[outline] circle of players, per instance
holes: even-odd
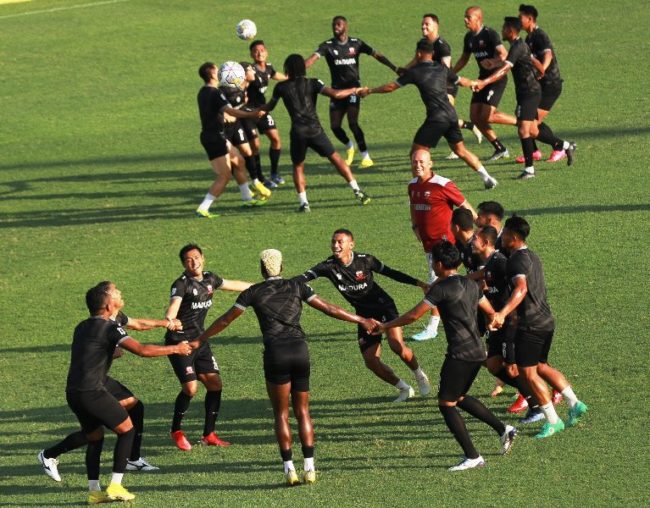
[[[199,445],[227,447],[231,444],[218,437],[214,429],[221,404],[222,380],[207,338],[220,333],[251,306],[256,312],[264,342],[264,374],[287,485],[301,484],[293,463],[289,408],[291,403],[298,423],[304,461],[303,483],[315,484],[314,431],[309,412],[309,353],[300,321],[303,302],[332,317],[357,324],[359,349],[367,369],[397,389],[396,404],[412,398],[416,391],[380,359],[383,334],[391,350],[410,368],[422,397],[430,394],[431,386],[412,349],[405,344],[401,327],[429,314],[425,329],[411,337],[418,342],[435,338],[442,320],[448,346],[440,374],[437,409],[464,452],[462,459],[450,472],[485,466],[485,461],[475,448],[457,407],[490,426],[499,436],[502,455],[510,451],[518,429],[503,422],[468,392],[482,365],[498,379],[499,387],[507,384],[519,390],[518,400],[508,411],[529,410],[522,423],[547,420],[535,437],[544,439],[578,423],[587,410],[562,373],[548,364],[555,324],[547,299],[541,260],[526,244],[531,227],[523,217],[511,216],[502,226],[505,211],[497,201],[483,201],[476,212],[452,181],[434,173],[429,150],[444,136],[453,152],[480,175],[487,189],[498,183],[464,145],[460,128],[469,129],[495,146],[494,160],[510,156],[490,126],[491,122],[517,125],[524,153],[522,179],[534,178],[533,160],[540,160],[535,138],[554,147],[550,160],[573,162],[575,144],[557,138],[543,121],[561,91],[561,79],[549,38],[536,24],[537,12],[533,6],[520,5],[518,17],[505,17],[501,35],[512,44],[507,53],[495,31],[483,25],[481,8],[472,6],[465,11],[466,34],[463,54],[452,70],[449,46],[439,35],[439,19],[433,14],[423,15],[422,34],[413,60],[401,69],[362,41],[348,36],[348,21],[340,15],[332,19],[333,38],[323,43],[306,61],[299,55],[289,55],[280,74],[268,63],[265,42],[255,40],[249,48],[256,64],[247,67],[247,101],[242,90],[225,98],[234,88],[219,88],[218,68],[209,61],[198,70],[205,83],[198,96],[202,125],[201,139],[217,177],[196,215],[212,219],[209,207],[224,189],[232,173],[239,184],[245,206],[259,206],[267,201],[272,188],[285,182],[278,172],[281,142],[273,118],[268,114],[282,98],[293,122],[290,136],[294,183],[300,199],[300,212],[310,212],[305,190],[304,163],[307,147],[328,158],[349,184],[360,204],[371,202],[349,169],[356,151],[341,124],[345,115],[361,154],[360,168],[373,166],[359,123],[360,97],[393,91],[410,83],[418,87],[428,115],[414,138],[410,153],[413,178],[408,187],[413,231],[423,247],[429,268],[429,279],[426,283],[385,265],[374,255],[356,252],[353,232],[338,228],[331,237],[332,256],[295,278],[282,278],[282,252],[269,248],[260,255],[261,284],[225,279],[204,269],[205,258],[199,245],[187,244],[178,254],[185,270],[172,286],[165,320],[128,318],[123,312],[124,300],[114,283],[104,280],[85,294],[90,316],[75,328],[66,393],[67,403],[80,421],[81,429],[37,455],[46,475],[59,482],[58,456],[85,445],[90,504],[135,499],[121,484],[124,471],[152,471],[158,469],[141,456],[144,406],[128,388],[107,375],[113,359],[126,350],[143,357],[167,356],[182,387],[174,403],[171,437],[178,449],[189,452],[193,447],[180,426],[200,383],[206,387],[204,429]],[[426,295],[415,307],[400,315],[392,298],[373,280],[376,273],[422,289]],[[370,55],[400,75],[395,81],[376,88],[360,87],[357,59],[362,52]],[[335,137],[346,145],[347,159],[338,156],[316,117],[315,101],[318,93],[331,97],[330,120]],[[104,426],[117,434],[112,477],[106,491],[100,489],[99,474]],[[327,277],[355,310],[354,314],[320,298],[306,282],[321,277]],[[239,292],[236,303],[205,330],[204,321],[216,289]],[[517,93],[517,118],[495,110],[511,70]],[[470,87],[474,91],[469,121],[459,120],[453,108],[457,85]],[[165,346],[138,343],[124,329],[144,330],[166,327]],[[306,69],[325,56],[332,74],[332,88],[306,76]],[[266,180],[261,172],[258,130],[270,139],[271,178]],[[478,81],[457,76],[473,52],[480,67]],[[553,405],[564,398],[570,407],[566,424],[560,419]],[[263,98],[270,78],[280,80],[269,103]],[[253,180],[253,193],[248,186],[244,166]],[[525,43],[518,36],[522,28],[529,33]],[[468,274],[462,277],[457,270],[462,262]],[[487,352],[482,337],[488,336]]]

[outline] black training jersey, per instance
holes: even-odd
[[[255,71],[255,80],[249,83],[247,90],[248,100],[248,105],[254,108],[256,108],[266,103],[265,93],[266,93],[270,79],[274,78],[276,71],[271,63],[266,63],[265,69],[261,69],[257,63],[253,67]]]
[[[476,34],[470,31],[467,32],[464,39],[463,52],[473,54],[479,67],[479,79],[484,79],[497,70],[486,70],[479,64],[482,60],[495,58],[497,54],[496,48],[503,45],[500,36],[494,29],[485,26]]]
[[[468,274],[479,270],[482,265],[482,263],[479,256],[472,251],[472,246],[473,236],[465,245],[460,241],[456,241],[455,245],[460,254],[461,261],[466,270]]]
[[[434,61],[444,65],[443,58],[447,57],[451,57],[451,47],[442,37],[438,37],[433,43],[433,51],[434,49],[433,58]],[[421,40],[429,40],[424,38]]]
[[[307,137],[312,137],[320,134],[323,130],[318,117],[316,108],[317,96],[325,85],[322,81],[314,78],[306,78],[302,77],[281,82],[275,86],[271,102],[272,109],[280,98],[283,100],[291,119],[291,129],[297,134]]]
[[[403,273],[386,266],[372,255],[354,252],[351,262],[346,265],[342,264],[333,256],[313,267],[302,275],[308,280],[312,280],[322,276],[328,278],[344,298],[356,309],[362,309],[382,307],[395,302],[374,280],[373,273],[376,272],[403,283],[417,285],[417,280]]]
[[[263,343],[267,347],[289,342],[304,340],[305,336],[300,324],[303,301],[307,302],[316,297],[316,295],[310,286],[297,278],[286,280],[279,277],[271,277],[263,282],[254,285],[241,293],[236,300],[235,307],[245,311],[249,307],[253,307],[258,319],[263,338]]]
[[[218,88],[210,86],[205,86],[200,89],[197,98],[203,134],[204,133],[219,133],[223,131],[223,108],[230,106],[228,101]]]
[[[500,251],[495,251],[486,261],[484,267],[484,278],[487,288],[483,291],[493,307],[496,311],[501,310],[509,298],[508,279],[506,269],[507,259]]]
[[[233,108],[240,109],[244,106],[246,97],[244,91],[237,87],[230,87],[222,86],[218,88],[224,96],[228,102]]]
[[[122,327],[126,327],[128,323],[129,319],[128,316],[121,311],[117,311],[119,312],[113,320],[118,326]]]
[[[363,53],[370,55],[374,54],[374,49],[361,40],[356,38],[348,38],[346,42],[341,42],[336,38],[332,38],[322,43],[314,52],[325,58],[329,67],[331,75],[332,87],[336,89],[342,89],[360,86],[359,65],[359,56]]]
[[[534,253],[525,247],[516,251],[512,252],[507,262],[507,276],[511,289],[514,287],[516,278],[525,276],[527,284],[527,292],[524,299],[517,308],[518,322],[518,328],[522,329],[541,330],[545,331],[554,329],[554,319],[548,302],[543,270],[540,258]]]
[[[528,34],[525,41],[531,51],[532,55],[536,57],[541,62],[543,62],[546,51],[551,51],[553,56],[550,65],[546,70],[544,76],[540,81],[541,87],[552,86],[556,86],[560,85],[562,81],[556,55],[549,37],[541,28],[537,27],[529,34]]]
[[[423,61],[410,68],[401,76],[396,79],[396,83],[400,86],[404,86],[410,84],[414,84],[418,89],[422,100],[425,105],[427,114],[427,120],[438,122],[457,122],[458,119],[454,108],[449,101],[447,94],[447,86],[448,82],[457,83],[458,79],[455,73],[444,65],[430,61]]]
[[[182,322],[183,331],[166,331],[165,338],[167,343],[176,343],[186,340],[192,340],[203,332],[205,318],[211,306],[214,291],[221,287],[224,279],[211,272],[203,272],[202,280],[191,277],[184,273],[171,285],[171,298],[181,298],[182,300],[177,317]]]
[[[102,389],[106,381],[108,372],[112,363],[113,356],[115,349],[128,335],[125,330],[114,321],[93,316],[78,324],[74,331],[71,352],[71,360],[67,379],[66,392],[73,392],[90,391]]]
[[[465,277],[456,274],[437,281],[433,284],[423,301],[432,307],[438,307],[448,343],[447,354],[450,358],[468,361],[482,361],[486,359],[486,352],[484,344],[479,335],[477,319],[477,308],[480,301],[484,297],[478,283]]]
[[[512,73],[517,97],[533,95],[537,93],[542,89],[536,77],[536,73],[531,58],[531,51],[524,41],[518,38],[510,44],[512,45],[505,61],[512,65]]]

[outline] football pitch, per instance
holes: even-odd
[[[72,330],[87,315],[84,292],[101,280],[113,280],[123,292],[128,316],[161,318],[167,305],[170,284],[183,271],[177,255],[182,245],[193,241],[205,248],[206,268],[228,279],[260,281],[258,252],[268,247],[282,250],[286,275],[299,274],[330,255],[330,234],[340,226],[353,230],[359,252],[370,252],[388,265],[422,279],[427,276],[424,255],[410,228],[406,186],[411,177],[407,150],[425,113],[415,86],[363,100],[360,121],[376,166],[368,169],[351,168],[374,201],[362,208],[334,169],[312,152],[306,162],[312,214],[295,214],[298,202],[290,181],[289,120],[281,104],[274,113],[284,143],[280,170],[289,183],[275,192],[267,206],[244,211],[234,182],[212,208],[222,216],[209,222],[193,216],[213,177],[199,140],[196,94],[202,84],[196,72],[203,61],[249,60],[247,43],[236,38],[234,26],[242,18],[254,19],[277,70],[290,52],[310,55],[320,42],[331,37],[330,18],[340,13],[349,19],[351,36],[359,37],[401,66],[412,58],[423,12],[435,12],[441,19],[441,35],[451,44],[454,62],[462,52],[464,4],[456,2],[310,2],[261,0],[251,3],[186,0],[37,0],[0,3],[0,227],[3,250],[0,279],[0,506],[53,506],[86,504],[87,494],[83,449],[61,456],[62,484],[45,477],[35,454],[78,428],[64,394]],[[537,163],[537,179],[520,183],[514,156],[522,152],[514,127],[494,126],[513,157],[485,166],[501,183],[490,192],[462,162],[445,160],[449,150],[443,143],[433,150],[436,172],[454,180],[473,206],[492,198],[531,222],[530,246],[542,259],[557,327],[550,361],[565,374],[590,410],[579,426],[547,440],[532,439],[540,424],[522,426],[510,456],[498,456],[499,440],[490,428],[467,416],[468,428],[488,467],[455,475],[446,471],[463,454],[439,415],[434,396],[392,405],[396,392],[365,369],[356,342],[356,325],[330,319],[308,307],[302,316],[312,358],[311,405],[315,428],[318,483],[286,489],[263,378],[259,327],[251,311],[211,342],[225,383],[217,433],[234,444],[226,449],[195,446],[189,454],[175,450],[168,434],[178,384],[166,359],[144,359],[128,354],[113,363],[111,375],[129,387],[146,405],[143,453],[161,471],[126,474],[124,483],[142,506],[451,506],[639,506],[648,504],[648,368],[650,271],[645,260],[650,242],[650,178],[646,164],[650,137],[647,58],[650,48],[645,21],[650,11],[645,1],[533,1],[557,52],[565,90],[546,121],[560,137],[577,142],[575,165]],[[493,378],[483,370],[471,390],[509,424],[517,421],[504,410],[512,403],[513,389],[491,400]],[[435,385],[446,346],[443,332],[436,340],[411,345]],[[377,276],[403,312],[421,300],[420,290]],[[394,74],[367,55],[361,59],[362,83],[374,87],[393,80]],[[519,2],[485,1],[485,24],[499,30],[504,16],[516,15]],[[183,421],[188,436],[194,442],[202,435],[203,388]],[[233,304],[236,295],[218,291],[207,323]],[[114,438],[107,435],[102,462],[102,486],[108,485]],[[347,306],[329,282],[314,281],[314,290],[329,301]],[[409,383],[413,377],[385,344],[383,360]],[[494,149],[468,135],[465,144],[485,162]],[[467,118],[471,93],[461,88],[457,104],[459,116]],[[320,60],[307,73],[330,83],[327,65]],[[162,343],[162,331],[132,333],[141,342]],[[499,109],[512,114],[515,101],[511,82]],[[327,100],[320,96],[318,110],[329,137]],[[477,70],[473,57],[460,75],[475,79]],[[268,174],[268,140],[262,139],[262,161]],[[294,463],[302,466],[300,446],[294,442]],[[405,336],[420,330],[420,322],[405,329]]]

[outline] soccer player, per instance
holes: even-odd
[[[472,6],[465,11],[464,22],[468,32],[464,39],[463,53],[453,68],[453,72],[457,73],[466,66],[472,53],[479,67],[479,79],[483,79],[491,75],[495,69],[502,65],[507,53],[497,32],[491,28],[483,25],[483,10],[477,6]],[[488,161],[495,161],[499,159],[509,157],[509,152],[499,139],[490,124],[495,123],[510,125],[516,125],[516,119],[512,116],[496,111],[506,87],[507,81],[500,81],[479,92],[475,91],[472,97],[470,109],[470,118],[492,145],[495,151]]]
[[[486,357],[485,349],[478,331],[476,313],[478,307],[491,319],[494,310],[476,282],[458,274],[457,269],[460,263],[460,254],[451,242],[441,241],[434,245],[431,252],[435,272],[439,280],[433,285],[420,303],[404,314],[386,323],[377,323],[375,330],[382,331],[414,322],[434,307],[439,309],[445,330],[448,344],[445,359],[441,368],[438,398],[438,407],[448,428],[463,449],[464,459],[449,471],[459,471],[484,466],[485,462],[474,446],[464,421],[456,407],[460,408],[493,428],[500,437],[502,455],[510,450],[517,432],[515,428],[502,422],[476,398],[469,396],[468,392]]]
[[[195,244],[187,244],[180,250],[179,257],[185,269],[182,275],[172,283],[170,304],[166,312],[166,319],[180,319],[183,327],[181,331],[168,331],[165,336],[165,344],[176,344],[196,337],[203,332],[205,318],[211,306],[214,291],[219,290],[240,292],[249,287],[251,283],[234,280],[227,280],[210,271],[204,271],[205,259],[201,248]],[[189,356],[173,355],[168,358],[181,385],[181,389],[175,401],[171,430],[171,438],[181,451],[190,451],[192,446],[181,429],[182,420],[190,404],[198,389],[198,380],[205,386],[206,392],[204,405],[205,409],[203,436],[198,443],[208,446],[230,446],[229,442],[220,439],[214,431],[221,403],[222,385],[219,367],[208,344],[204,343]]]
[[[210,206],[223,192],[232,175],[228,143],[224,137],[224,114],[237,118],[261,118],[265,113],[258,110],[248,112],[236,109],[230,104],[219,90],[218,71],[217,66],[211,62],[206,62],[199,67],[199,75],[204,81],[204,86],[200,89],[197,98],[202,128],[200,139],[215,174],[215,179],[206,195],[196,211],[196,216],[209,219],[219,216],[209,212]],[[253,200],[246,177],[237,171],[235,175],[245,205],[252,205],[256,204]]]
[[[231,146],[236,148],[240,153],[252,182],[252,187],[254,191],[254,198],[259,197],[259,202],[253,201],[254,205],[263,205],[272,193],[265,184],[265,179],[262,172],[259,157],[255,157],[251,140],[258,137],[257,129],[254,124],[245,124],[246,120],[253,123],[254,119],[235,118],[224,123],[223,137],[229,142]],[[253,111],[252,108],[247,107],[245,90],[250,82],[254,79],[254,71],[252,65],[245,63],[241,63],[246,77],[242,88],[230,86],[220,85],[219,90],[233,108],[243,111]]]
[[[474,229],[474,217],[471,211],[463,207],[453,209],[451,220],[451,229],[455,240],[455,244],[459,252],[463,266],[464,266],[467,274],[470,275],[478,271],[481,267],[482,263],[478,256],[472,249],[472,242],[475,236]]]
[[[426,291],[429,285],[385,265],[372,255],[354,252],[355,242],[352,232],[346,229],[338,229],[332,235],[331,244],[332,256],[308,270],[302,276],[308,281],[321,277],[327,277],[340,293],[354,308],[356,314],[384,322],[399,315],[394,301],[374,280],[373,274],[378,273],[402,283],[419,287]],[[396,388],[399,393],[394,402],[404,402],[415,394],[413,388],[394,373],[392,369],[381,361],[381,335],[370,335],[363,327],[358,326],[358,344],[366,366],[370,370],[378,377]],[[414,374],[421,396],[427,396],[431,389],[429,380],[420,367],[417,359],[412,350],[404,344],[402,329],[398,327],[390,330],[386,334],[390,348],[409,368]]]
[[[106,377],[105,387],[110,394],[117,399],[126,410],[130,417],[136,430],[132,449],[127,461],[126,470],[141,471],[148,471],[159,470],[140,455],[143,431],[144,413],[144,406],[127,387],[111,377]],[[37,457],[46,474],[55,481],[60,482],[61,478],[58,470],[59,456],[63,454],[86,445],[88,441],[84,432],[80,430],[71,434],[53,446],[39,452]],[[123,328],[141,331],[148,330],[159,327],[167,328],[171,330],[182,329],[182,323],[178,320],[161,320],[141,318],[132,318],[119,311],[114,320],[117,325]],[[116,347],[113,357],[118,358],[123,355],[122,349]],[[114,289],[114,284],[107,282],[103,282],[111,293]]]
[[[284,62],[284,72],[289,78],[275,86],[271,101],[260,108],[265,111],[272,111],[282,98],[291,119],[290,149],[293,166],[293,177],[294,185],[299,197],[300,205],[297,212],[311,212],[310,205],[307,199],[304,166],[307,149],[311,148],[323,157],[327,158],[351,187],[356,198],[365,206],[372,199],[361,190],[350,168],[336,151],[322,128],[317,114],[316,103],[318,94],[323,94],[335,99],[344,99],[355,93],[357,89],[351,88],[338,90],[327,87],[320,80],[306,77],[305,61],[299,54],[290,54]]]
[[[541,262],[538,256],[528,248],[526,240],[530,232],[530,227],[525,218],[514,216],[505,221],[502,237],[503,246],[510,252],[506,267],[508,281],[511,291],[510,295],[502,309],[495,313],[494,320],[495,325],[502,325],[508,315],[516,310],[515,358],[520,382],[529,389],[539,402],[540,407],[546,418],[546,422],[536,437],[545,438],[553,435],[565,428],[564,422],[557,416],[546,382],[562,394],[570,406],[567,426],[575,426],[587,410],[587,406],[577,398],[572,388],[562,373],[549,365],[548,357],[552,342],[555,325],[554,319],[547,301],[545,281]]]
[[[546,162],[556,162],[567,158],[564,142],[555,136],[550,128],[544,121],[550,110],[561,94],[562,90],[562,82],[555,52],[549,37],[537,24],[538,11],[534,6],[522,4],[519,7],[519,17],[523,28],[528,34],[525,41],[531,51],[532,57],[540,62],[541,66],[536,66],[540,73],[539,80],[542,90],[541,98],[537,112],[537,117],[539,133],[537,139],[542,142],[552,146],[553,150]],[[540,160],[542,156],[535,144],[534,160]],[[524,163],[524,157],[517,157],[517,162]]]
[[[105,383],[112,361],[115,348],[119,346],[139,356],[150,357],[174,354],[187,355],[192,351],[186,342],[168,346],[142,344],[129,336],[114,320],[124,305],[121,293],[111,282],[102,282],[86,292],[86,303],[91,316],[78,324],[74,332],[71,350],[71,358],[66,387],[66,397],[69,407],[76,415],[88,441],[86,453],[86,467],[89,484],[89,504],[134,500],[135,496],[122,486],[122,479],[133,445],[136,429],[126,410],[106,388]],[[111,481],[105,492],[101,491],[99,480],[101,454],[103,446],[104,425],[117,434],[113,460],[113,471]]]
[[[540,65],[536,59],[532,59],[530,49],[519,36],[521,29],[521,21],[515,17],[505,17],[502,32],[503,38],[509,41],[511,46],[504,64],[495,72],[484,79],[477,82],[472,89],[480,91],[496,82],[503,80],[508,72],[512,70],[516,93],[517,103],[516,113],[518,130],[525,160],[525,167],[518,178],[524,180],[536,177],[533,163],[534,139],[538,136],[537,111],[541,97],[541,87],[535,75],[534,65]],[[567,141],[561,141],[567,156],[567,164],[572,165],[575,144]]]
[[[268,60],[268,52],[263,40],[255,40],[249,45],[250,55],[254,61],[255,78],[249,85],[247,90],[248,100],[248,105],[254,109],[266,104],[265,93],[271,79],[279,81],[285,81],[287,76],[276,70]],[[272,116],[268,114],[256,121],[257,128],[260,133],[266,135],[270,142],[269,155],[271,166],[271,173],[270,180],[277,185],[283,185],[285,181],[278,169],[281,152],[281,141],[279,131]],[[258,137],[253,140],[253,147],[259,159],[260,142]]]
[[[411,160],[413,179],[409,184],[408,189],[410,204],[411,226],[417,239],[422,243],[427,261],[429,272],[429,284],[435,283],[436,277],[431,256],[431,248],[435,243],[444,240],[454,243],[455,239],[451,230],[451,216],[454,207],[463,207],[469,209],[475,218],[475,212],[471,206],[454,183],[448,179],[433,173],[431,157],[428,150],[417,150],[412,153]],[[439,321],[439,315],[435,307],[431,313],[431,318],[423,331],[412,336],[412,340],[421,341],[428,340],[436,337]]]
[[[323,42],[305,62],[306,68],[311,67],[320,57],[325,57],[330,70],[333,89],[343,89],[360,87],[359,62],[360,55],[364,53],[371,56],[396,73],[398,68],[383,55],[358,38],[350,38],[348,32],[348,20],[343,16],[335,16],[332,21],[333,38]],[[358,123],[360,108],[359,97],[355,94],[342,98],[332,98],[330,102],[330,126],[337,139],[346,146],[346,164],[351,166],[355,154],[354,145],[344,130],[341,126],[344,117],[348,115],[348,125],[353,134],[362,155],[360,168],[368,168],[374,164],[368,152],[364,134]]]
[[[332,317],[362,325],[369,329],[374,325],[372,321],[350,313],[318,297],[309,285],[297,278],[286,280],[282,278],[282,253],[272,248],[261,252],[261,271],[265,281],[254,285],[240,294],[235,303],[228,311],[214,321],[198,338],[201,342],[221,332],[250,307],[254,310],[259,322],[264,346],[263,361],[267,392],[273,407],[276,437],[283,462],[286,481],[289,486],[298,485],[300,481],[292,461],[292,437],[289,422],[289,398],[298,423],[304,461],[303,482],[313,484],[316,480],[314,457],[314,432],[309,410],[309,392],[310,362],[308,348],[300,322],[303,302]]]
[[[458,118],[455,110],[447,96],[447,83],[451,82],[468,87],[472,84],[471,80],[457,76],[446,67],[433,61],[433,45],[425,39],[418,42],[416,50],[416,59],[418,63],[392,82],[379,87],[362,89],[360,96],[365,97],[373,93],[390,93],[408,84],[414,84],[418,88],[422,100],[426,108],[426,119],[415,135],[411,150],[434,148],[442,137],[446,139],[450,147],[467,165],[481,176],[486,189],[494,188],[498,183],[496,179],[490,176],[477,157],[465,147],[462,134],[458,125]]]
[[[476,223],[478,227],[491,226],[495,228],[498,236],[495,244],[495,248],[507,256],[507,253],[502,251],[501,246],[502,221],[505,215],[505,209],[501,204],[495,201],[483,201],[477,207],[477,216]]]
[[[439,18],[435,13],[423,14],[421,26],[423,40],[430,42],[433,46],[433,60],[451,69],[451,48],[448,42],[439,35]],[[479,144],[481,143],[483,136],[479,129],[471,122],[465,121],[459,118],[458,124],[461,129],[471,130],[476,137]],[[447,94],[450,102],[455,108],[455,103],[458,90],[458,85],[451,83],[447,83]],[[413,58],[403,69],[398,69],[398,73],[402,74],[409,68],[417,64],[417,59]],[[453,151],[446,158],[451,160],[459,158]]]

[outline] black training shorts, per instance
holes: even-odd
[[[537,119],[537,111],[541,97],[541,91],[540,93],[518,97],[517,98],[517,103],[515,111],[515,115],[518,121],[533,121]]]
[[[239,120],[232,123],[226,123],[224,127],[224,136],[226,140],[230,142],[234,146],[239,146],[248,142],[248,138],[244,127],[241,121]]]
[[[168,356],[169,360],[180,383],[183,384],[192,381],[197,380],[197,374],[202,374],[219,373],[219,367],[214,357],[209,344],[205,341],[199,348],[195,350],[188,356],[174,354]],[[168,342],[168,344],[176,344],[173,342]]]
[[[220,133],[204,133],[202,132],[200,136],[200,141],[205,150],[210,161],[225,156],[228,152],[227,142]]]
[[[438,394],[438,398],[442,400],[452,402],[456,401],[462,396],[466,395],[475,379],[483,363],[482,361],[469,361],[453,359],[448,356],[446,356],[440,371],[440,381]]]
[[[120,404],[118,400],[104,388],[99,390],[76,392],[67,392],[66,397],[68,405],[73,412],[75,413],[84,433],[88,434],[102,426],[114,429],[128,418],[128,413]]]
[[[108,376],[104,386],[109,393],[119,401],[134,397],[134,394],[125,386],[118,381]]]
[[[346,98],[342,99],[330,99],[330,110],[347,110],[350,108],[355,108],[360,109],[361,103],[361,99],[357,95],[353,94]]]
[[[538,108],[545,111],[550,111],[552,107],[562,93],[562,83],[555,85],[543,86],[541,99]]]
[[[437,146],[440,138],[444,137],[450,145],[455,145],[464,140],[456,119],[450,122],[440,122],[425,120],[416,133],[413,142],[415,144],[432,148]]]
[[[507,85],[507,79],[503,78],[487,86],[480,91],[473,93],[471,103],[479,103],[488,105],[496,108],[499,104]]]
[[[515,354],[516,364],[520,367],[530,367],[535,366],[539,363],[547,363],[549,353],[553,338],[554,330],[545,331],[543,330],[530,330],[518,329],[515,336]]]
[[[307,149],[310,148],[317,152],[321,157],[329,157],[335,152],[335,148],[323,130],[320,133],[314,136],[308,137],[302,136],[291,130],[290,137],[290,152],[292,163],[297,165],[305,161]]]
[[[270,383],[279,385],[289,383],[291,383],[291,391],[309,392],[310,364],[309,353],[307,343],[303,340],[294,340],[283,343],[276,344],[266,347],[263,353],[263,359],[265,379]]]
[[[372,318],[382,323],[390,321],[398,317],[399,313],[393,301],[381,306],[372,306],[361,308],[356,308],[355,311],[358,315],[367,318]],[[365,329],[358,323],[358,343],[360,350],[362,353],[370,347],[382,341],[382,335],[374,335],[367,333]]]
[[[514,350],[514,340],[517,330],[516,326],[509,318],[499,330],[488,332],[488,358],[495,356],[502,356],[506,361],[506,363],[515,363]]]

